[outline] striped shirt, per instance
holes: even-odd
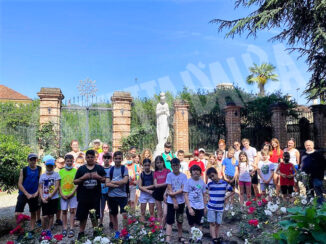
[[[207,188],[209,196],[209,201],[207,205],[207,208],[212,210],[217,211],[223,212],[224,208],[224,203],[226,192],[227,191],[232,191],[232,187],[226,182],[223,180],[218,181],[220,182],[212,181],[209,184],[208,182]]]

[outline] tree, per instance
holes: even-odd
[[[236,35],[240,35],[247,31],[248,36],[256,37],[258,30],[269,29],[281,29],[280,33],[271,38],[272,41],[283,41],[291,47],[287,50],[294,51],[298,51],[301,57],[306,55],[306,61],[309,67],[308,70],[312,74],[305,91],[309,100],[317,98],[321,96],[325,97],[326,91],[326,20],[326,0],[303,0],[305,1],[289,0],[285,1],[281,0],[235,0],[235,8],[242,6],[248,8],[257,8],[246,17],[233,20],[214,19],[210,22],[218,24],[219,31],[228,29],[226,36],[232,38]],[[315,89],[316,92],[312,93],[310,91]]]
[[[247,78],[247,83],[250,84],[257,83],[258,86],[260,91],[259,94],[259,96],[264,96],[265,94],[265,90],[264,88],[266,83],[270,80],[274,81],[278,81],[277,77],[279,77],[277,75],[273,73],[275,69],[276,68],[272,65],[267,63],[264,63],[259,66],[256,64],[255,63],[253,67],[249,67],[249,69],[251,73]]]

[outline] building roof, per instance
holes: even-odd
[[[0,85],[0,100],[33,100],[28,97],[14,90],[3,85]]]

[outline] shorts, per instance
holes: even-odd
[[[43,203],[42,201],[42,216],[47,216],[56,214],[58,210],[59,198],[55,199],[52,199],[47,202],[49,203]]]
[[[78,197],[74,196],[67,200],[62,199],[64,198],[60,198],[61,211],[62,210],[64,210],[65,211],[69,209],[67,208],[72,209],[76,209],[78,204],[77,199],[77,198]]]
[[[166,188],[167,187],[162,187],[158,188],[155,188],[152,195],[155,200],[159,201],[163,201],[164,199],[164,195]]]
[[[215,223],[220,225],[222,222],[223,214],[224,213],[220,211],[216,211],[211,209],[207,209],[207,221],[210,223]]]
[[[233,189],[235,186],[235,179],[231,182],[229,182],[229,184]],[[225,175],[227,176],[225,177],[229,180],[231,180],[235,177],[233,176]]]
[[[139,203],[143,204],[150,203],[154,204],[155,202],[155,200],[152,195],[146,192],[142,192],[142,190],[140,195],[139,202]]]
[[[177,205],[179,206],[177,210],[174,209],[174,205],[170,203],[167,203],[167,210],[166,223],[170,225],[173,225],[175,222],[175,216],[176,218],[178,223],[182,224],[183,222],[183,217],[185,205],[185,203],[179,204]]]
[[[274,188],[274,184],[270,184],[260,183],[260,190],[262,191],[266,191],[266,189],[268,189],[270,187]]]
[[[293,190],[293,186],[291,185],[282,185],[280,186],[281,190],[281,191],[283,195],[288,194],[292,194]]]
[[[256,170],[254,174],[251,178],[251,183],[254,184],[258,184],[258,175]]]
[[[38,197],[33,198],[29,199],[23,194],[19,194],[17,198],[17,202],[15,210],[16,213],[20,213],[24,212],[24,210],[26,203],[29,205],[29,212],[34,212],[38,210],[39,208]]]
[[[109,203],[110,213],[115,216],[118,214],[118,207],[120,207],[120,214],[127,212],[124,209],[128,202],[128,198],[126,197],[109,197]]]
[[[100,197],[95,197],[97,198],[83,199],[79,199],[77,209],[76,215],[76,219],[80,221],[87,220],[89,213],[89,212],[91,209],[95,209],[96,211],[96,217],[99,218],[100,218]]]
[[[251,182],[249,182],[239,181],[239,186],[247,186],[245,187],[249,186],[250,187],[251,186]]]
[[[108,194],[101,194],[100,207],[101,213],[103,213],[105,208],[106,204],[109,206],[109,199]]]
[[[133,185],[129,185],[129,199],[127,200],[131,201],[135,201],[136,197],[136,190],[137,186]]]
[[[187,207],[186,209],[186,213],[189,225],[192,226],[196,224],[196,225],[200,226],[202,225],[201,220],[204,215],[204,209],[197,209],[191,208],[194,210],[195,214],[196,215],[192,216],[189,213],[189,211]]]

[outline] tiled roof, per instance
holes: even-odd
[[[0,85],[0,100],[31,100],[30,98],[26,96],[3,85]]]

